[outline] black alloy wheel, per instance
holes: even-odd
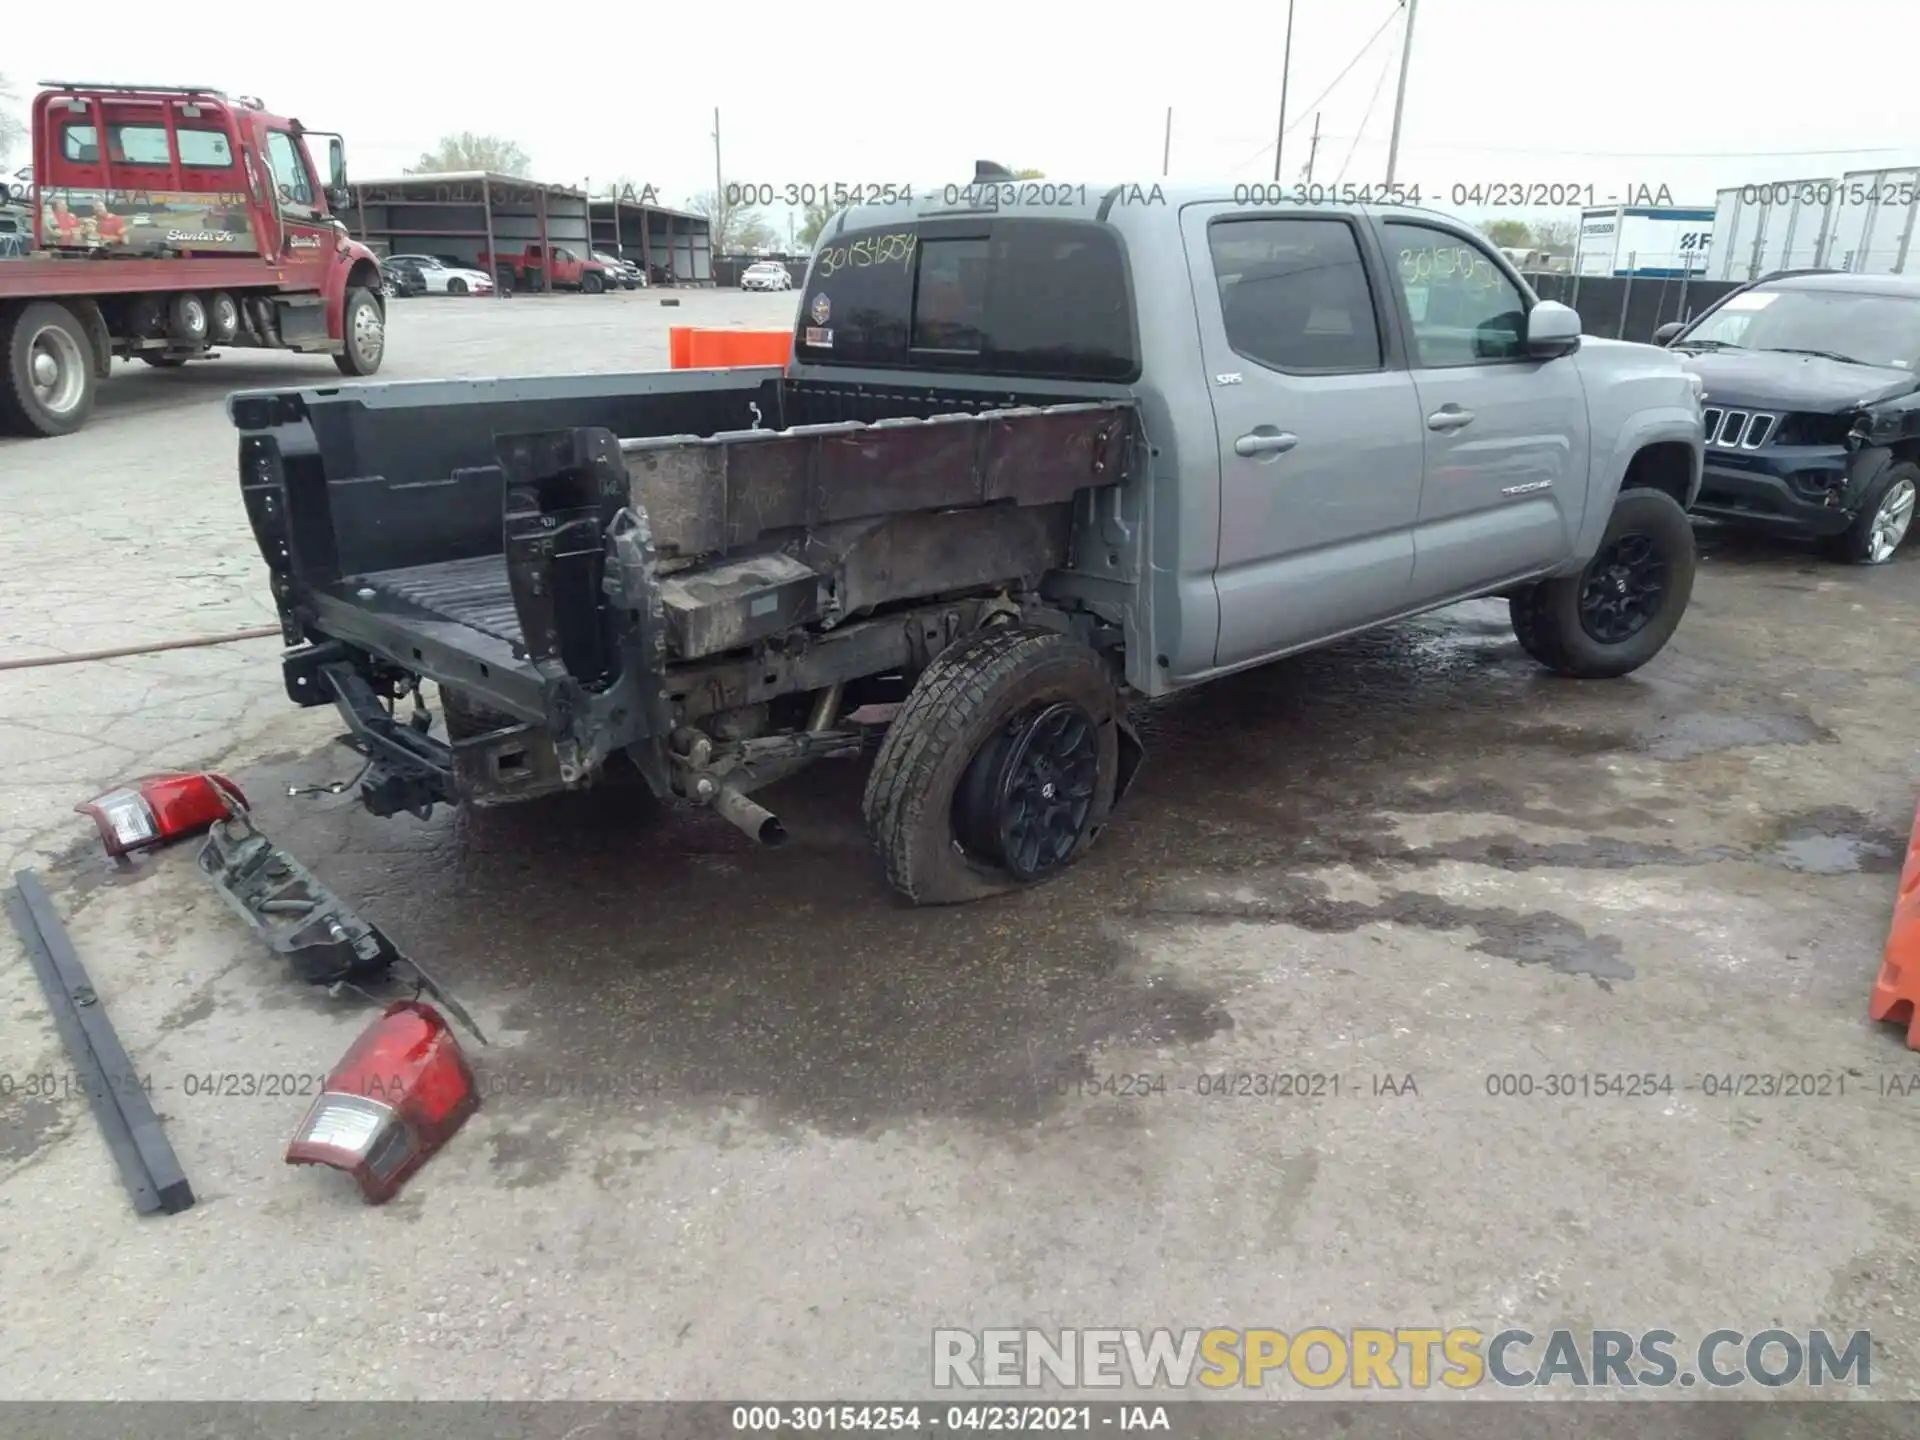
[[[1587,635],[1601,644],[1620,644],[1641,631],[1659,613],[1669,583],[1668,565],[1653,537],[1633,531],[1613,538],[1585,571],[1579,603],[1580,622]]]
[[[974,759],[956,797],[955,827],[962,844],[1023,882],[1035,881],[1066,863],[1080,848],[1097,790],[1100,761],[1097,725],[1087,711],[1074,703],[1060,702],[1011,721]]]

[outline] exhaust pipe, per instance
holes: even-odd
[[[760,845],[770,848],[783,844],[788,834],[776,816],[731,786],[721,786],[712,803],[717,812]]]

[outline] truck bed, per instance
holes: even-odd
[[[235,394],[228,405],[241,436],[241,485],[292,646],[337,646],[465,692],[487,707],[532,723],[551,715],[556,676],[601,691],[631,662],[631,643],[608,637],[645,621],[608,612],[611,531],[640,523],[634,564],[662,628],[655,644],[659,668],[736,650],[809,627],[824,629],[904,600],[1039,578],[1066,559],[1075,495],[1121,477],[1132,420],[1128,396],[793,381],[771,368],[492,382],[426,382]]]

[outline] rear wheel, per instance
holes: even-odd
[[[357,287],[346,296],[342,325],[344,349],[333,357],[336,367],[346,376],[365,376],[378,372],[384,353],[384,316],[379,302],[371,290]]]
[[[198,294],[183,292],[172,297],[168,305],[168,333],[172,339],[184,345],[197,348],[205,344],[210,333],[210,319],[206,305]]]
[[[1910,533],[1920,492],[1920,467],[1908,461],[1885,465],[1870,484],[1862,506],[1849,528],[1830,542],[1836,557],[1854,564],[1877,565],[1889,562]]]
[[[238,305],[232,296],[223,292],[216,292],[207,298],[210,338],[217,343],[231,342],[237,335],[240,328],[240,317]]]
[[[55,436],[76,431],[89,416],[96,400],[91,346],[80,321],[65,306],[47,300],[23,305],[8,321],[0,317],[0,353],[5,361],[0,377],[0,427],[20,434]]]
[[[1580,575],[1538,582],[1509,598],[1511,622],[1522,646],[1537,662],[1574,678],[1614,678],[1631,672],[1655,657],[1675,632],[1689,600],[1695,571],[1694,537],[1686,513],[1673,498],[1660,491],[1637,489],[1621,492],[1595,557]]]
[[[1037,628],[1000,626],[950,646],[921,675],[886,735],[866,786],[863,808],[872,841],[892,886],[919,905],[970,901],[1052,878],[1074,863],[1104,827],[1114,802],[1119,776],[1119,696],[1107,665],[1093,652],[1068,636]]]

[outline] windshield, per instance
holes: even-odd
[[[1920,299],[1889,295],[1785,288],[1752,290],[1736,294],[1675,343],[1682,347],[1698,344],[1755,350],[1822,353],[1867,364],[1910,370],[1920,369]]]

